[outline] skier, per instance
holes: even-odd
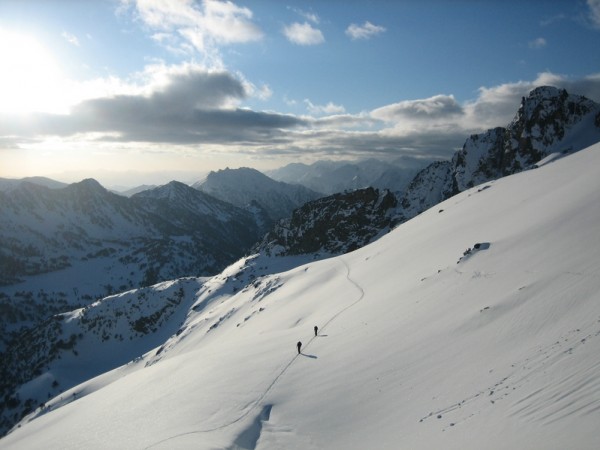
[[[316,326],[314,326],[314,333],[316,337],[318,334],[318,327]]]
[[[302,344],[299,340],[298,342],[297,345],[298,354],[302,353],[301,352],[301,348]]]

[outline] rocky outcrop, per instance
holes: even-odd
[[[398,220],[403,221],[411,218],[423,211],[456,194],[479,184],[535,167],[536,163],[552,153],[568,154],[580,150],[600,141],[600,105],[582,96],[570,94],[565,90],[547,86],[533,89],[527,98],[523,98],[519,109],[514,119],[508,126],[491,129],[484,133],[470,136],[460,151],[456,152],[450,162],[433,163],[419,173],[411,183],[401,199],[401,208],[398,213]]]
[[[308,203],[294,211],[291,218],[280,220],[273,229],[254,250],[276,256],[314,253],[319,254],[342,254],[364,246],[381,234],[387,232],[394,224],[391,218],[397,203],[396,197],[390,192],[371,188],[367,188],[354,191],[336,194]]]

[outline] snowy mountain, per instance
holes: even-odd
[[[0,192],[0,272],[1,276],[0,305],[4,312],[0,317],[0,348],[22,328],[57,313],[89,304],[99,298],[129,289],[189,275],[213,275],[244,254],[261,236],[252,214],[176,182],[126,198],[109,192],[94,180],[85,180],[60,189],[52,189],[26,182],[9,192]]]
[[[600,307],[596,298],[600,288],[600,242],[597,225],[600,220],[600,143],[592,147],[528,171],[470,188],[397,227],[375,242],[346,255],[289,268],[303,261],[259,255],[242,259],[218,276],[203,281],[194,295],[185,290],[180,305],[191,305],[176,332],[159,346],[132,361],[78,385],[49,400],[0,441],[2,449],[156,448],[243,449],[458,449],[571,448],[596,450],[600,407]],[[64,342],[57,351],[66,357],[86,359],[85,339]],[[28,388],[53,378],[57,366],[50,364]],[[81,319],[82,310],[57,318],[63,328]],[[126,322],[118,330],[127,341]],[[302,354],[296,352],[296,341],[302,341]]]
[[[397,204],[396,197],[389,191],[382,191],[372,188],[368,188],[333,195],[309,202],[294,211],[290,218],[280,220],[258,245],[254,247],[254,251],[276,256],[289,255],[314,254],[314,258],[329,256],[349,252],[365,245],[391,229],[394,224],[391,219]]]
[[[322,195],[301,186],[296,186],[273,180],[255,169],[245,168],[226,169],[215,172],[210,172],[205,179],[192,185],[194,188],[241,208],[256,209],[263,209],[272,222],[289,216],[294,209],[311,200],[321,197]]]
[[[434,163],[424,169],[413,179],[400,202],[402,209],[399,213],[399,221],[411,218],[441,201],[478,184],[535,167],[535,164],[552,154],[565,155],[578,151],[600,141],[600,105],[582,96],[567,93],[566,90],[546,86],[533,89],[527,98],[523,98],[519,109],[513,121],[505,128],[495,128],[467,139],[462,149],[455,154],[451,161]]]
[[[312,190],[330,195],[348,190],[362,189],[368,187],[380,189],[386,189],[396,192],[402,193],[419,170],[423,168],[432,161],[413,158],[404,157],[390,162],[386,162],[373,159],[352,162],[348,161],[319,161],[309,165],[298,163],[293,163],[275,170],[268,171],[265,173],[274,179],[288,183],[302,185]]]
[[[160,186],[154,185],[141,185],[131,188],[113,189],[113,192],[128,197],[130,197],[136,194],[159,187]]]
[[[26,182],[38,185],[47,187],[51,189],[55,189],[62,188],[67,186],[67,184],[57,181],[51,179],[46,177],[25,177],[27,178],[17,179],[0,178],[0,191],[9,191],[14,189],[20,186],[21,184]]]

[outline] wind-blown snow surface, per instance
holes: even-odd
[[[259,258],[243,260],[203,286],[184,326],[161,350],[81,385],[48,403],[52,410],[24,424],[0,441],[0,448],[31,448],[370,449],[597,449],[600,445],[600,220],[600,148],[600,144],[544,166],[467,190],[405,223],[375,243],[344,256],[300,266],[289,271],[258,278],[239,291],[225,287],[244,278],[254,265],[267,264]],[[296,354],[296,341],[303,341],[303,355]],[[319,325],[319,337],[313,336],[313,325]]]

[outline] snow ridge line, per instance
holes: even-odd
[[[238,417],[230,422],[213,428],[202,430],[196,430],[178,434],[164,439],[144,448],[147,449],[152,448],[163,443],[177,438],[194,434],[207,433],[223,429],[241,421],[251,413],[267,395],[288,369],[301,354],[298,353],[288,362],[261,395],[258,399],[255,400],[247,410]],[[339,257],[346,270],[346,279],[358,289],[360,293],[359,297],[353,302],[346,306],[336,313],[326,322],[322,325],[321,330],[325,330],[327,326],[340,316],[344,312],[363,300],[365,293],[363,288],[355,281],[350,277],[350,268],[346,261]],[[313,336],[303,348],[308,348],[317,336]]]

